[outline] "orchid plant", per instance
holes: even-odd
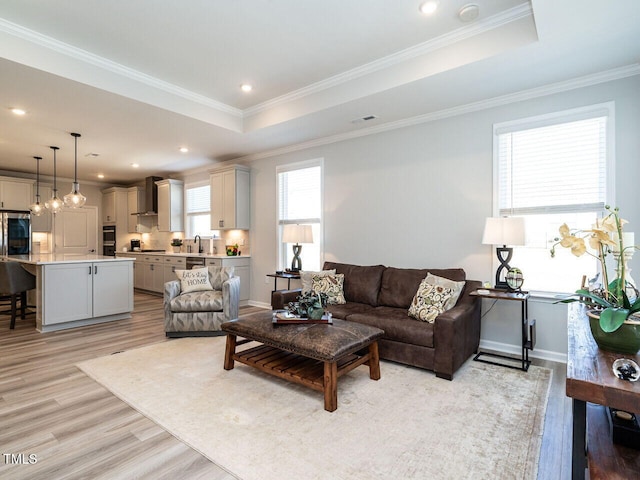
[[[561,301],[560,303],[580,302],[591,308],[600,310],[600,326],[604,332],[614,332],[633,314],[640,311],[640,299],[637,291],[633,285],[626,281],[625,251],[639,249],[634,245],[624,246],[623,225],[629,222],[619,217],[619,209],[606,206],[608,213],[604,218],[598,219],[590,230],[572,230],[564,223],[559,229],[560,237],[554,239],[554,243],[551,249],[551,257],[555,257],[555,249],[557,245],[571,249],[572,254],[579,257],[586,253],[598,259],[603,281],[600,287],[592,289],[582,288],[576,291],[573,297]],[[608,254],[613,254],[616,264],[616,277],[610,281],[607,266],[607,258]],[[628,295],[627,291],[634,291],[633,295]],[[589,246],[595,253],[588,250],[587,241]]]

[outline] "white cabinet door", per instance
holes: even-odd
[[[238,166],[210,174],[211,229],[250,229],[250,174],[248,169]]]
[[[103,193],[102,203],[103,211],[102,209],[103,217],[103,223],[115,223],[116,219],[116,195],[115,191],[110,191],[112,192]]]
[[[133,262],[125,261],[121,262],[101,262],[93,264],[93,316],[97,317],[131,311],[133,310]]]
[[[89,318],[93,316],[93,297],[92,293],[93,269],[93,263],[80,263],[42,265],[43,281],[42,291],[43,295],[43,319],[45,319],[45,325],[70,322]]]
[[[29,206],[34,200],[32,196],[32,187],[31,182],[5,181],[0,181],[0,208],[8,210],[29,210]]]
[[[144,279],[146,264],[141,261],[140,259],[136,259],[134,263],[134,287],[140,289],[144,289]]]
[[[156,182],[158,189],[158,231],[183,231],[183,201],[184,189],[182,181],[171,179],[167,179]]]
[[[96,252],[98,243],[97,238],[98,233],[97,220],[97,207],[90,206],[74,209],[64,207],[60,212],[55,215],[54,222],[54,251],[58,254],[87,254]]]

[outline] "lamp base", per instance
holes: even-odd
[[[299,272],[302,268],[301,260],[300,255],[302,246],[298,244],[294,244],[296,245],[293,245],[293,250],[294,256],[292,262],[290,271],[295,272]]]

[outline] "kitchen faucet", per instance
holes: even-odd
[[[194,239],[194,243],[196,243],[196,239],[197,237],[198,245],[198,253],[203,253],[203,249],[201,243],[201,239],[200,235],[195,235]]]

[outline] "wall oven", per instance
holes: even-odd
[[[103,226],[103,256],[115,256],[116,250],[116,227],[112,225]]]

